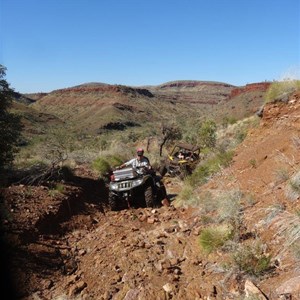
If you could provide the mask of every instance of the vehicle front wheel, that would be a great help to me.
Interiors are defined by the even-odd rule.
[[[153,207],[154,203],[153,194],[153,190],[151,185],[147,186],[144,193],[145,199],[146,207]]]
[[[119,208],[117,198],[114,194],[110,193],[109,192],[109,197],[108,199],[109,205],[112,211],[117,211]]]

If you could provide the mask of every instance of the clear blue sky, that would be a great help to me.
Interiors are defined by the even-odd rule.
[[[300,0],[294,0],[0,0],[0,63],[7,68],[7,80],[15,90],[23,93],[32,92],[45,92],[89,82],[98,82],[136,86],[147,85],[155,85],[174,80],[200,80],[219,81],[237,85],[268,80],[278,80],[288,76],[299,78],[300,60]]]

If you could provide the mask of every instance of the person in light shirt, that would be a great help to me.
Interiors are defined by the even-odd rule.
[[[152,169],[149,159],[145,156],[144,155],[144,151],[142,148],[138,148],[137,151],[137,156],[119,166],[120,170],[121,169],[125,167],[132,166],[132,167],[137,169],[137,172],[142,172],[144,171],[140,168],[142,167],[145,167],[145,169],[150,171]]]

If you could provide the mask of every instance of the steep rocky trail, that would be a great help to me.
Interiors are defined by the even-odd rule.
[[[210,284],[206,288],[200,275],[210,266],[204,266],[197,256],[199,249],[196,238],[199,232],[199,216],[193,214],[188,209],[172,207],[130,209],[112,213],[107,207],[105,201],[105,190],[102,186],[103,199],[102,204],[100,194],[93,194],[91,179],[85,178],[85,190],[68,186],[65,196],[59,195],[54,199],[46,196],[50,190],[45,187],[38,189],[31,188],[30,198],[27,187],[21,185],[13,186],[5,192],[4,208],[10,211],[10,217],[4,220],[3,230],[8,236],[11,262],[9,266],[16,285],[15,290],[18,296],[23,299],[55,299],[62,296],[69,300],[78,297],[85,299],[132,299],[164,299],[172,296],[181,300],[186,294],[191,299],[210,288]],[[174,190],[180,187],[175,184]],[[201,279],[202,285],[198,287]],[[8,201],[13,199],[13,203]]]

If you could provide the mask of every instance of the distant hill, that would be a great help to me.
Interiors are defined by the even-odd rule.
[[[87,83],[46,93],[27,94],[23,96],[30,100],[27,105],[36,111],[52,115],[64,122],[71,125],[74,130],[80,130],[89,134],[97,134],[107,129],[120,130],[152,124],[174,120],[180,121],[190,119],[212,118],[219,121],[228,116],[238,119],[251,115],[260,108],[264,101],[263,96],[270,83],[266,82],[249,84],[245,86],[238,87],[227,83],[208,81],[181,80],[164,83],[156,86],[133,87],[121,85],[113,85],[102,83]]]

